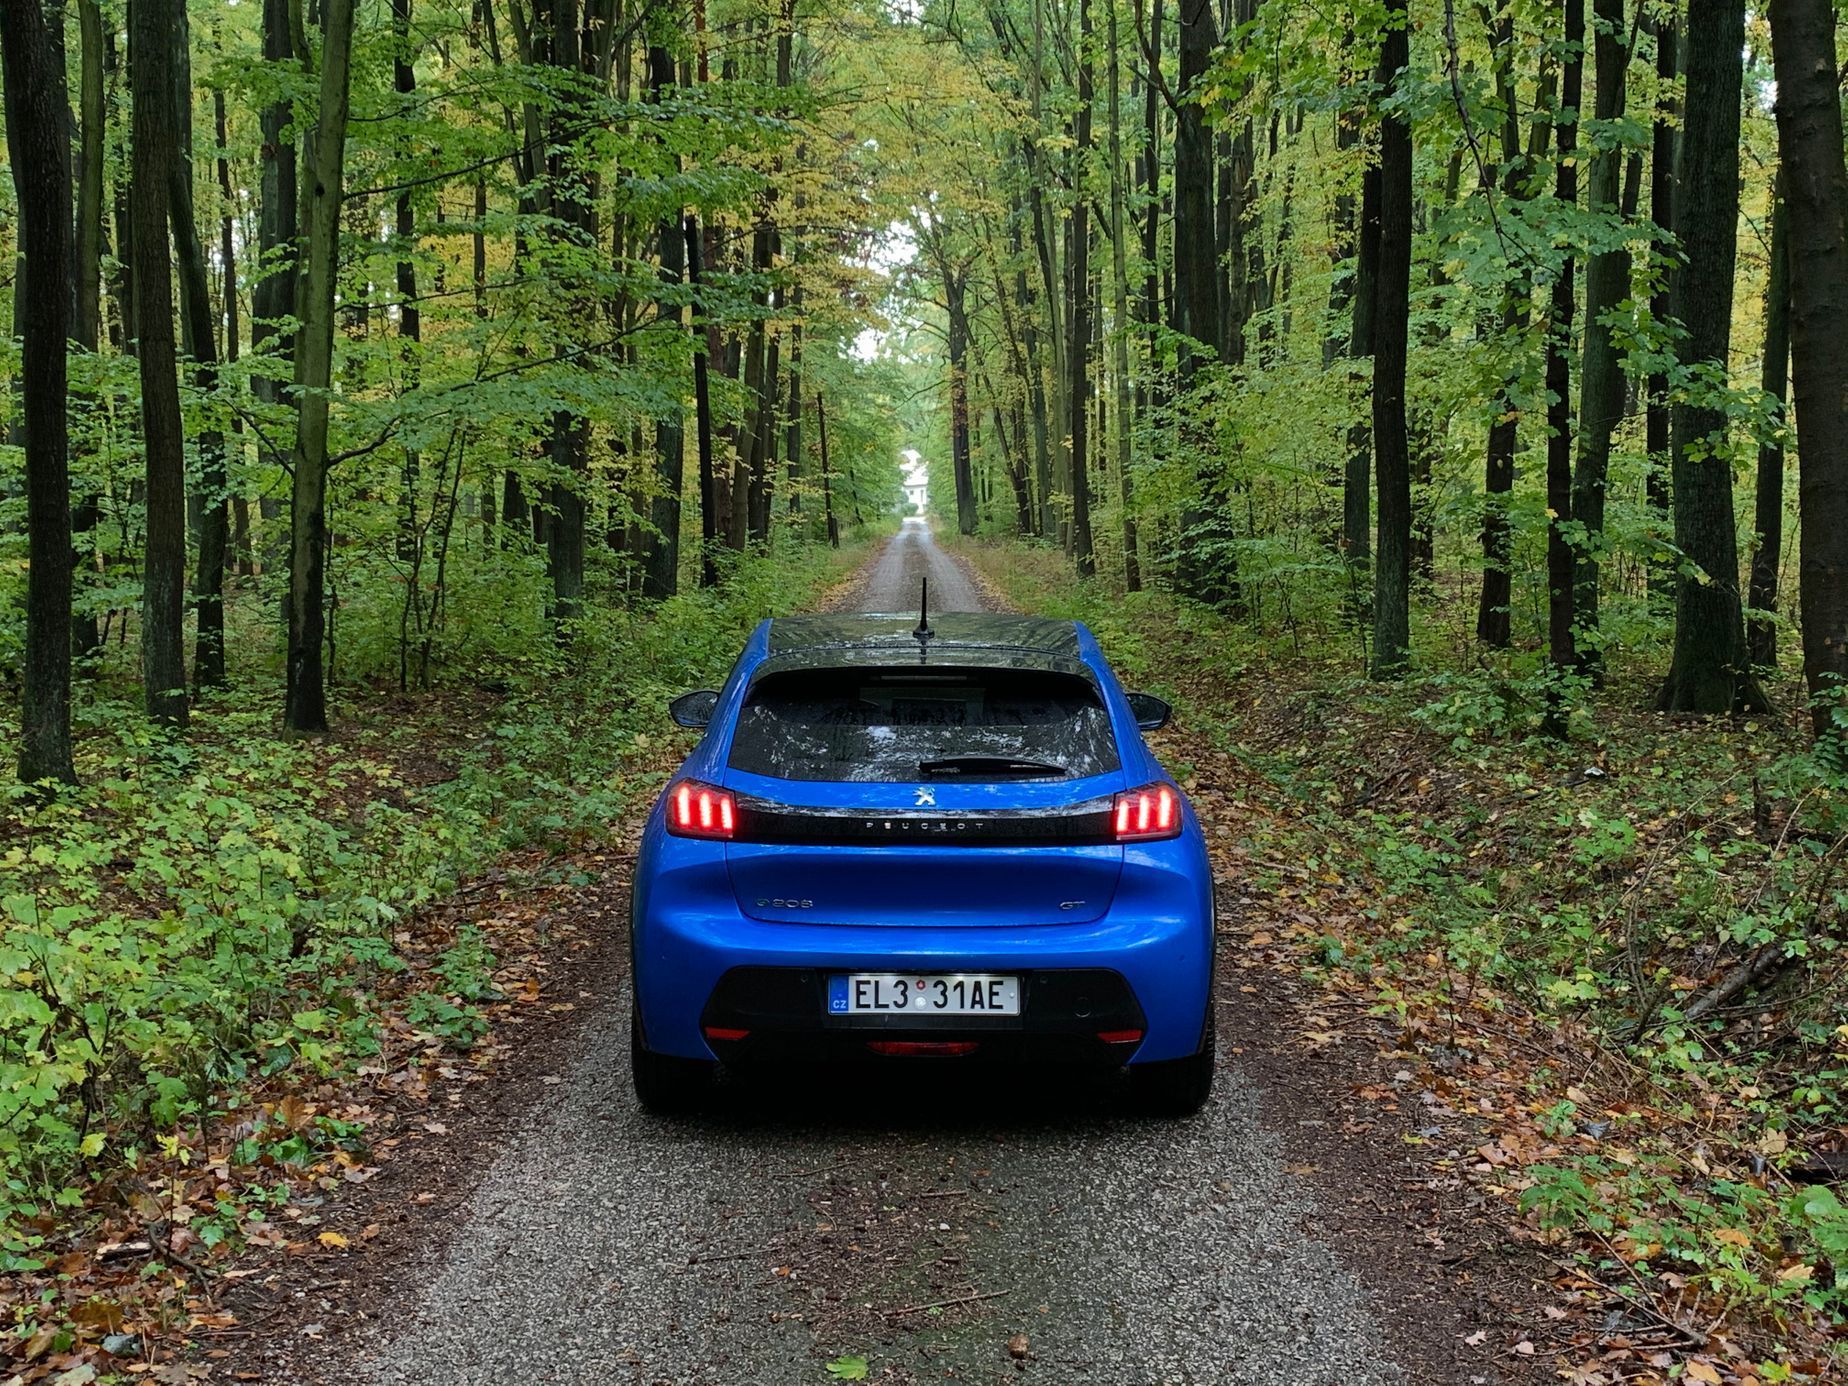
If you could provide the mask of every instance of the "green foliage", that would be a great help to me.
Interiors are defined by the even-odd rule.
[[[484,725],[448,750],[453,776],[423,788],[404,780],[400,761],[426,751],[427,720],[415,716],[398,732],[322,744],[278,738],[271,691],[240,685],[202,708],[187,740],[168,737],[118,701],[83,704],[81,786],[45,796],[13,787],[0,814],[0,913],[0,1266],[29,1266],[43,1237],[26,1220],[74,1199],[85,1180],[178,1126],[199,1123],[253,1080],[335,1074],[375,1053],[386,1010],[440,1044],[464,1050],[483,1035],[495,961],[481,934],[465,928],[419,979],[409,979],[393,935],[399,922],[514,846],[605,839],[655,782],[630,766],[661,734],[666,696],[722,677],[748,627],[764,614],[802,605],[855,554],[799,549],[735,561],[724,588],[694,591],[645,610],[598,606],[560,643],[502,636],[472,649],[470,667],[512,685]],[[264,1147],[280,1160],[306,1157],[297,1132]]]

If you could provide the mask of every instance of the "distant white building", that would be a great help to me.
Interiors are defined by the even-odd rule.
[[[928,481],[928,466],[916,450],[906,450],[902,455],[901,470],[903,488],[907,511],[923,514],[927,507]]]

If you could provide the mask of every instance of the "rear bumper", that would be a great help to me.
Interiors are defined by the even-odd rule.
[[[1199,1048],[1210,991],[1213,950],[1211,885],[1196,838],[1127,849],[1119,887],[1108,913],[1097,921],[988,928],[843,925],[755,921],[739,912],[715,845],[650,835],[637,866],[632,939],[636,996],[649,1049],[689,1059],[866,1053],[867,1040],[975,1038],[986,1055],[1138,1064],[1187,1057]],[[825,1015],[825,977],[856,970],[910,972],[973,971],[1017,974],[1023,977],[1022,1017],[845,1022]],[[708,1043],[707,1025],[750,1031],[745,1041]],[[1105,1044],[1097,1033],[1141,1029],[1140,1043]]]
[[[1122,1064],[1142,1045],[1147,1019],[1122,975],[1107,969],[1038,969],[1022,973],[1020,1016],[831,1015],[826,1004],[829,969],[746,966],[733,968],[722,976],[700,1015],[701,1033],[711,1049],[728,1063],[845,1060],[898,1052],[1013,1062]]]

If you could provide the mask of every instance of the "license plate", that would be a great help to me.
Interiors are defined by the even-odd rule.
[[[884,1014],[1019,1016],[1020,1012],[1019,977],[993,974],[925,974],[863,973],[830,976],[828,1010],[835,1015]]]

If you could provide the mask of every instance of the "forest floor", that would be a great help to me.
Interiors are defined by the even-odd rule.
[[[1427,825],[1496,785],[1511,823],[1533,805],[1494,776],[1460,772],[1449,738],[1389,707],[1346,706],[1326,665],[1267,659],[1255,679],[1232,631],[1153,596],[1126,601],[1072,585],[1056,555],[969,544],[958,551],[979,602],[1090,618],[1125,677],[1174,694],[1181,714],[1157,744],[1210,823],[1221,910],[1221,1084],[1207,1113],[1175,1126],[1131,1119],[1110,1092],[933,1082],[896,1091],[813,1081],[731,1094],[698,1121],[658,1123],[637,1112],[627,1086],[624,922],[635,813],[508,852],[405,920],[396,941],[416,970],[434,971],[463,938],[480,938],[493,960],[479,1034],[458,1045],[402,1020],[358,1071],[254,1094],[251,1109],[319,1154],[265,1156],[281,1194],[230,1242],[201,1242],[228,1159],[202,1138],[189,1165],[125,1178],[110,1240],[72,1244],[61,1267],[66,1330],[11,1344],[18,1380],[333,1382],[995,1380],[1138,1382],[1824,1381],[1832,1370],[1826,1321],[1742,1290],[1729,1301],[1640,1238],[1628,1170],[1668,1171],[1663,1141],[1725,1176],[1771,1138],[1716,1101],[1690,1122],[1656,1073],[1407,922],[1456,883],[1429,862],[1407,875],[1403,861],[1439,848],[1372,815],[1407,799]],[[951,559],[908,532],[834,589],[837,609],[886,604]],[[1611,1204],[1612,1220],[1546,1217],[1532,1190],[1572,1174]],[[654,736],[624,752],[629,783],[658,783],[686,747]],[[1476,834],[1503,873],[1552,848],[1502,829]],[[454,769],[442,735],[426,735],[406,778],[439,781]],[[1766,1280],[1795,1289],[1830,1270],[1775,1252]],[[1792,1158],[1756,1161],[1759,1187],[1791,1180]],[[364,1134],[328,1145],[327,1122]],[[1562,761],[1559,784],[1589,782]],[[483,720],[457,705],[458,729]],[[1606,775],[1631,769],[1601,752]]]

